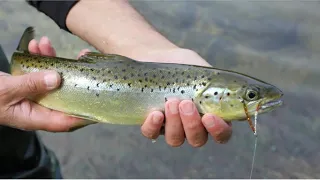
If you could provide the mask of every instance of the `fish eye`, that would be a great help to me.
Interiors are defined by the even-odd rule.
[[[250,101],[255,100],[258,98],[258,92],[254,90],[250,89],[251,90],[247,90],[246,95],[246,100]]]

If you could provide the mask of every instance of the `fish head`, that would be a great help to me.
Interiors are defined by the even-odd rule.
[[[282,104],[281,97],[283,96],[283,92],[275,86],[269,84],[261,81],[252,79],[248,80],[238,79],[237,81],[231,80],[226,83],[222,83],[218,84],[212,82],[198,94],[197,99],[197,105],[202,113],[211,113],[220,117],[226,121],[240,120],[245,120],[254,115],[255,115],[256,111],[260,114],[269,112],[275,109]]]

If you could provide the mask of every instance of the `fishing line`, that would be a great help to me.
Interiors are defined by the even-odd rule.
[[[257,139],[258,141],[257,134],[257,123],[258,111],[255,111],[255,116],[254,114],[255,118],[255,122],[254,120],[255,124],[255,133],[254,131],[255,139],[253,151],[252,163],[250,175],[250,179],[252,179],[253,170],[254,166],[256,153],[257,145]]]

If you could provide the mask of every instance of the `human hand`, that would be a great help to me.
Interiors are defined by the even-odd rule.
[[[8,126],[24,130],[42,130],[55,132],[68,131],[73,128],[86,125],[88,122],[83,120],[68,116],[66,114],[46,108],[26,99],[26,97],[34,95],[48,92],[58,87],[60,83],[60,77],[58,73],[54,71],[45,71],[41,72],[37,72],[19,76],[12,76],[4,72],[0,72],[0,125]],[[31,41],[29,45],[29,51],[33,53],[52,56],[55,56],[55,50],[52,48],[48,39],[44,37],[40,40],[39,44],[34,40]]]
[[[182,145],[186,139],[191,146],[196,147],[204,146],[208,139],[208,133],[212,136],[215,141],[219,143],[225,143],[230,139],[232,132],[231,123],[227,123],[222,119],[212,114],[206,114],[201,118],[193,102],[189,100],[185,100],[181,101],[177,99],[170,99],[165,104],[165,115],[159,111],[155,111],[149,114],[149,115],[141,128],[142,134],[149,139],[155,139],[160,135],[160,131],[165,117],[165,137],[167,144],[176,147]],[[148,55],[139,57],[142,61],[189,64],[206,66],[210,66],[206,61],[193,51],[186,49],[174,49],[170,50],[165,50],[149,53]]]

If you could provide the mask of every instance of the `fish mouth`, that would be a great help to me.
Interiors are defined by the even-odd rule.
[[[261,104],[260,107],[258,111],[261,112],[268,112],[276,108],[277,107],[281,106],[283,104],[283,100],[279,99],[274,99],[276,100],[271,100],[267,102]]]

